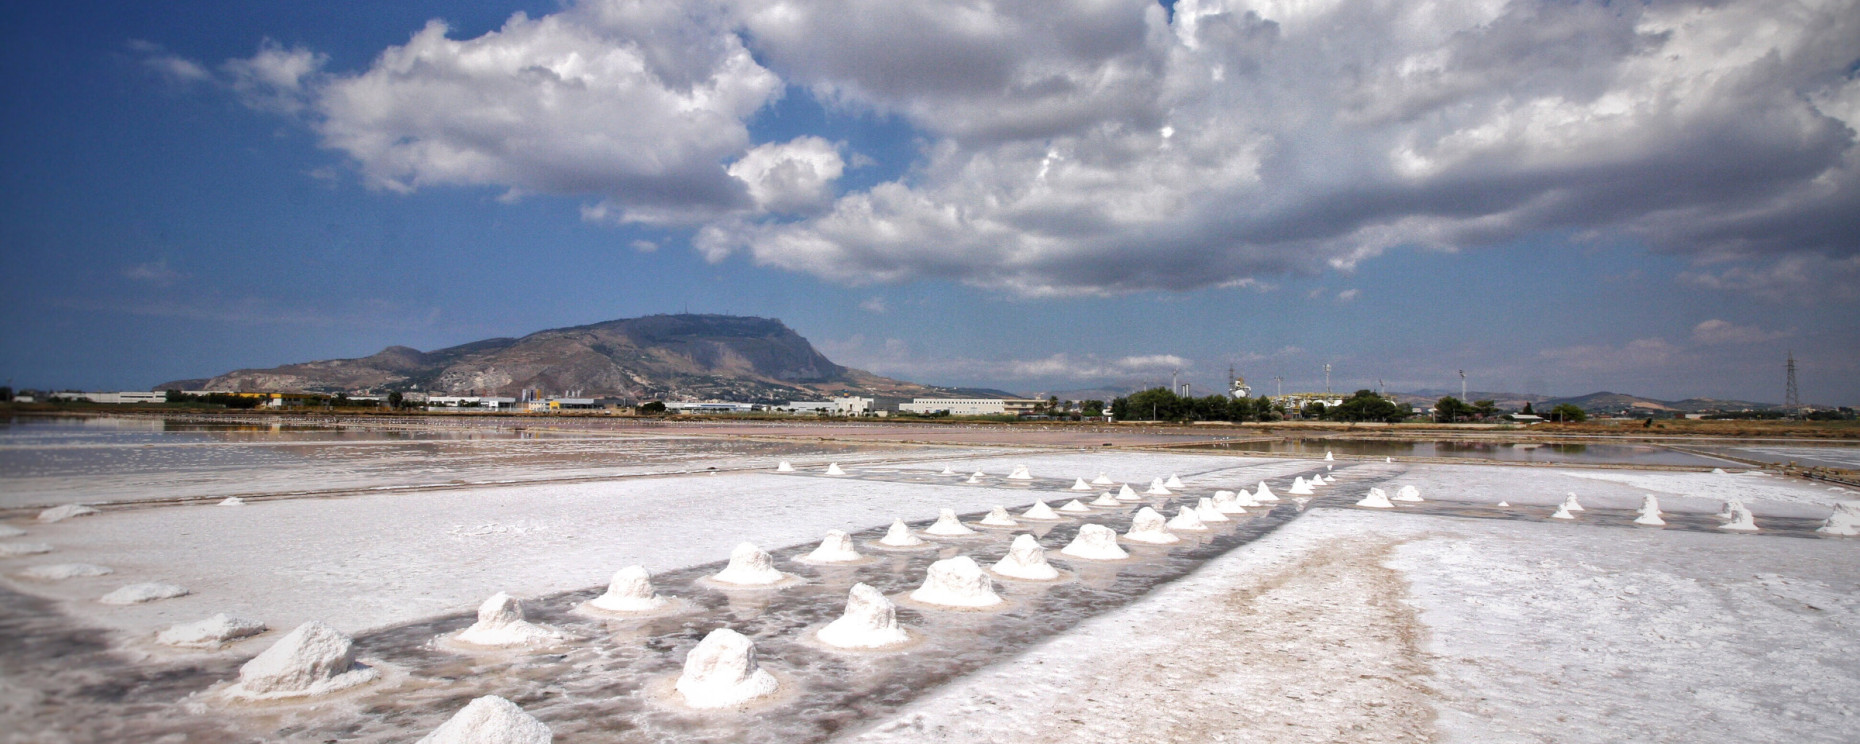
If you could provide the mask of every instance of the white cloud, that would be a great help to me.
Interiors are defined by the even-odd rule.
[[[132,265],[124,268],[121,273],[124,277],[138,282],[164,286],[184,277],[185,275],[169,266],[166,259],[159,259],[154,261]]]
[[[820,341],[817,346],[837,363],[912,380],[942,384],[981,380],[991,384],[1034,383],[1056,381],[1083,381],[1088,382],[1145,380],[1152,381],[1178,370],[1194,369],[1194,360],[1171,354],[1137,355],[1109,358],[1093,354],[1058,353],[1030,359],[985,359],[953,355],[939,349],[921,352],[905,341],[893,337],[874,344],[860,334],[846,339]]]
[[[1354,301],[1360,293],[1359,289],[1352,288],[1344,290],[1338,292],[1336,296],[1337,301],[1341,303],[1346,303]]]
[[[223,66],[227,82],[246,105],[258,110],[287,115],[300,114],[309,105],[314,86],[319,79],[328,60],[327,55],[301,47],[285,48],[273,40],[265,39],[254,57],[228,60]]]
[[[885,314],[889,310],[888,306],[882,297],[872,296],[858,304],[861,310],[876,314]]]
[[[1750,294],[1777,302],[1814,303],[1832,300],[1851,300],[1860,296],[1860,255],[1834,259],[1814,254],[1794,254],[1756,265],[1734,266],[1716,271],[1704,270],[1683,273],[1680,278],[1683,282],[1704,288]]]
[[[842,175],[845,165],[836,146],[819,137],[801,136],[789,142],[764,144],[751,149],[728,168],[728,174],[747,184],[750,196],[762,212],[790,213],[814,210],[830,201],[834,182]]]
[[[1755,326],[1740,325],[1720,319],[1710,319],[1697,324],[1692,331],[1692,338],[1695,343],[1710,345],[1731,344],[1755,344],[1787,337],[1790,333],[1778,331],[1766,331]]]
[[[635,239],[628,244],[636,251],[640,253],[649,253],[656,252],[659,248],[658,244],[652,241],[641,239]]]

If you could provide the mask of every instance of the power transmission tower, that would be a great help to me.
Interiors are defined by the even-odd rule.
[[[1332,394],[1330,377],[1331,369],[1331,364],[1327,362],[1324,366],[1325,368],[1326,395],[1327,397]]]
[[[1784,406],[1789,411],[1799,410],[1801,406],[1799,398],[1796,371],[1796,366],[1792,351],[1789,351],[1786,366],[1786,388]]]
[[[1466,376],[1464,370],[1459,370],[1458,372],[1461,382],[1462,394],[1460,398],[1463,402],[1467,397],[1466,384]]]
[[[1273,378],[1277,384],[1277,397],[1283,398],[1283,388],[1282,384],[1283,380],[1283,376],[1274,376]]]

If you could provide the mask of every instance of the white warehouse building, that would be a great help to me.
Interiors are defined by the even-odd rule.
[[[911,402],[899,404],[899,411],[926,415],[941,412],[956,416],[999,415],[1007,413],[1006,401],[999,399],[922,398],[915,398]]]

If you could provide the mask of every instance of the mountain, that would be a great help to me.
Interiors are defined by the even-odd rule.
[[[1540,413],[1562,404],[1573,404],[1587,412],[1596,413],[1626,411],[1636,409],[1677,414],[1718,411],[1767,410],[1780,407],[1774,404],[1745,401],[1693,398],[1677,401],[1666,401],[1646,397],[1603,391],[1579,396],[1565,397],[1500,392],[1468,391],[1465,401],[1492,400],[1502,409],[1520,409],[1527,401]],[[1448,395],[1459,396],[1458,390],[1423,389],[1410,393],[1390,393],[1389,397],[1401,403],[1410,403],[1422,408],[1432,406],[1441,397]]]
[[[243,369],[216,376],[196,386],[190,380],[165,383],[155,389],[333,392],[423,391],[440,394],[517,396],[525,388],[539,388],[547,395],[622,396],[638,399],[683,398],[771,402],[849,394],[892,397],[955,395],[966,391],[900,381],[837,365],[779,320],[751,317],[682,314],[658,315],[541,331],[519,338],[493,338],[429,352],[396,345],[368,357],[307,362],[266,369]]]

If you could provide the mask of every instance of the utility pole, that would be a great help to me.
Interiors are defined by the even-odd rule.
[[[1462,391],[1461,400],[1465,401],[1467,395],[1466,384],[1466,376],[1463,369],[1458,371],[1459,376],[1460,378]]]

